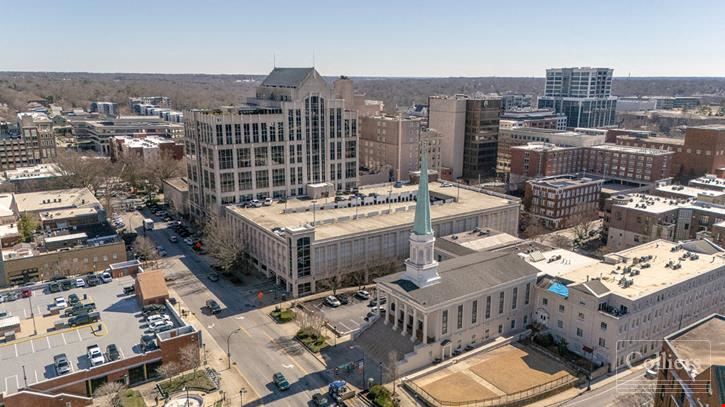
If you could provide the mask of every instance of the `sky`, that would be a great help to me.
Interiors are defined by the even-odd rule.
[[[614,68],[615,76],[725,76],[725,0],[680,1],[662,0],[548,0],[497,0],[337,1],[307,0],[289,1],[195,0],[114,1],[2,0],[0,4],[0,71],[46,71],[265,74],[276,66],[313,66],[324,75],[433,77],[484,76],[517,77],[544,76],[546,67],[601,66]]]

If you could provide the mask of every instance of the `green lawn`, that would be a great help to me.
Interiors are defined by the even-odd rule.
[[[275,310],[270,313],[273,319],[274,319],[279,323],[286,323],[292,321],[296,318],[296,314],[293,310],[289,309],[283,310]]]
[[[297,332],[296,338],[302,342],[307,348],[316,353],[325,348],[330,345],[326,342],[326,338],[319,333],[314,331],[310,329],[302,329]]]
[[[169,395],[182,391],[184,387],[192,389],[198,389],[206,392],[210,392],[216,389],[213,383],[209,378],[205,371],[200,370],[195,373],[190,373],[167,380],[159,384],[162,391]]]
[[[129,389],[119,395],[122,407],[147,407],[140,392],[133,390]]]

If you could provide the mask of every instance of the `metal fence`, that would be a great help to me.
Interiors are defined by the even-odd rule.
[[[406,381],[402,384],[431,406],[437,407],[460,406],[479,407],[500,406],[513,405],[547,393],[557,389],[573,385],[581,380],[580,378],[567,376],[518,392],[498,397],[481,400],[465,401],[457,402],[437,400],[422,389],[412,381]]]

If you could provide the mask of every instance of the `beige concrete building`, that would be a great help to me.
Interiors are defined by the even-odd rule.
[[[180,178],[174,178],[163,180],[163,189],[164,199],[173,211],[183,216],[188,216],[189,212],[189,187],[187,179],[179,177]]]
[[[363,198],[351,196],[337,202],[333,199],[303,200],[291,200],[257,208],[226,207],[226,214],[237,235],[246,243],[255,267],[269,277],[274,277],[278,284],[295,297],[312,293],[330,287],[332,279],[337,278],[350,282],[366,281],[384,271],[397,271],[399,262],[409,253],[408,235],[414,215],[415,195],[419,185],[405,185],[397,189],[391,185],[359,189],[367,195]],[[520,202],[512,197],[494,193],[446,187],[442,184],[430,183],[430,195],[434,201],[430,209],[434,234],[441,236],[473,229],[490,227],[512,235],[517,233]]]
[[[43,191],[27,193],[15,194],[15,203],[18,215],[25,214],[35,217],[38,221],[44,218],[50,218],[59,211],[72,211],[75,209],[93,209],[97,215],[99,223],[105,219],[105,211],[103,207],[92,192],[87,188],[74,188],[74,189]]]
[[[115,136],[128,136],[132,137],[155,136],[171,139],[182,139],[184,135],[184,125],[179,123],[170,123],[158,117],[150,116],[122,116],[100,120],[96,118],[80,117],[69,118],[69,122],[79,147],[92,149],[101,154],[110,155],[110,139]]]
[[[547,275],[540,277],[535,290],[535,320],[557,339],[564,338],[571,350],[593,360],[596,365],[607,365],[613,370],[648,357],[661,349],[664,337],[712,313],[722,313],[725,308],[725,298],[721,294],[725,288],[725,255],[720,248],[702,240],[677,243],[664,240],[657,240],[605,256],[604,261],[586,265],[554,277]]]
[[[420,154],[421,148],[427,148],[428,155],[431,169],[439,171],[441,160],[441,136],[435,131],[424,127],[422,118],[394,116],[390,115],[378,115],[360,118],[360,144],[359,161],[361,166],[371,173],[377,173],[384,170],[393,170],[393,174],[388,174],[384,182],[390,182],[398,180],[408,180],[410,172],[419,170]]]

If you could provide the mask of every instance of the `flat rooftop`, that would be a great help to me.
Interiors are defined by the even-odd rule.
[[[584,256],[568,250],[558,248],[546,251],[522,252],[518,254],[531,265],[539,270],[539,275],[548,275],[553,277],[557,277],[576,270],[582,267],[589,266],[600,262],[598,260],[590,257]]]
[[[32,305],[38,334],[33,336],[33,323],[29,301],[19,300],[0,304],[0,308],[19,318],[21,322],[21,331],[16,334],[17,339],[0,345],[0,357],[4,363],[0,364],[0,391],[11,394],[23,387],[23,366],[25,370],[28,385],[58,377],[54,368],[53,356],[65,353],[71,366],[71,373],[92,368],[86,355],[87,346],[98,345],[105,355],[108,344],[115,344],[118,348],[122,360],[142,353],[139,344],[141,336],[149,332],[141,314],[141,309],[136,296],[123,296],[123,287],[133,284],[133,277],[120,277],[111,282],[93,287],[79,288],[53,293],[38,289],[33,291]],[[98,323],[72,328],[53,329],[55,321],[68,319],[50,312],[55,297],[67,297],[72,293],[76,294],[82,299],[86,296],[95,303],[101,319]],[[172,320],[178,328],[183,322],[170,315]],[[99,322],[102,326],[99,331]]]
[[[515,236],[492,229],[488,228],[477,228],[470,231],[440,237],[436,239],[436,249],[450,254],[456,256],[470,254],[481,251],[488,251],[511,246],[512,245],[523,242],[523,240]]]
[[[174,188],[180,191],[188,191],[189,187],[187,180],[183,178],[178,177],[176,178],[169,178],[164,180],[163,182],[168,184]]]
[[[564,147],[558,146],[554,144],[549,143],[533,142],[534,143],[529,143],[525,145],[512,146],[511,149],[520,149],[532,151],[559,151],[574,150],[579,148],[577,147]]]
[[[651,142],[656,143],[678,145],[684,145],[684,139],[680,138],[660,137],[656,137],[651,136],[645,137],[639,137],[628,135],[617,135],[617,139],[636,141]]]
[[[701,186],[708,189],[718,189],[725,190],[725,179],[718,178],[714,175],[705,175],[707,176],[700,177],[689,181],[688,185],[693,186]]]
[[[8,181],[19,181],[27,179],[34,179],[55,177],[63,175],[61,171],[56,164],[41,164],[29,167],[21,167],[14,169],[4,171],[3,178]]]
[[[555,177],[531,180],[528,182],[534,185],[552,188],[565,188],[603,183],[605,179],[597,177],[574,177],[559,176]]]
[[[677,355],[677,359],[690,361],[698,360],[700,369],[692,372],[696,375],[713,365],[725,365],[725,317],[721,315],[716,314],[707,317],[665,338]]]
[[[101,207],[100,203],[88,188],[75,188],[71,189],[33,192],[29,193],[15,194],[15,199],[19,212],[33,212],[47,210],[52,210],[65,208],[86,206],[88,207],[93,206],[99,208]]]
[[[665,150],[656,149],[640,147],[627,146],[612,144],[602,144],[590,147],[590,149],[607,151],[628,153],[633,154],[665,155],[674,154],[674,152]]]
[[[258,208],[242,208],[238,206],[227,206],[228,210],[270,231],[277,228],[304,228],[316,221],[315,228],[315,241],[354,235],[389,228],[407,227],[413,224],[415,209],[415,202],[412,198],[417,191],[419,185],[405,185],[400,188],[381,187],[361,188],[360,192],[368,195],[368,200],[372,200],[370,194],[377,194],[382,203],[359,206],[331,208],[335,205],[334,198],[316,200],[314,206],[312,200],[293,199],[283,203],[276,202],[271,205]],[[483,211],[519,204],[515,197],[504,198],[484,192],[478,192],[452,186],[445,187],[442,183],[432,182],[429,186],[430,195],[435,201],[431,206],[431,217],[434,224],[438,220],[456,217],[468,213],[479,213]],[[410,200],[406,201],[386,203],[389,193],[392,200],[402,196],[410,196]],[[338,204],[350,205],[352,201],[345,201]],[[454,202],[459,192],[461,201]]]
[[[636,193],[628,195],[629,201],[624,204],[615,204],[618,206],[622,206],[649,213],[659,214],[680,208],[686,208],[704,211],[718,215],[725,215],[725,206],[710,203],[687,198],[669,198]]]
[[[674,242],[663,240],[657,240],[622,251],[607,255],[604,259],[628,260],[614,264],[610,264],[603,262],[592,263],[560,275],[560,277],[578,283],[583,283],[593,278],[601,277],[601,283],[612,293],[629,299],[634,300],[681,283],[699,275],[721,268],[725,268],[725,253],[719,253],[712,255],[697,253],[697,260],[681,259],[687,251],[681,249],[672,251],[678,244]],[[645,256],[653,256],[644,262],[650,265],[647,269],[637,266],[632,267],[640,271],[640,275],[630,276],[625,277],[633,280],[633,284],[625,289],[617,283],[623,276],[623,270],[625,266],[632,266],[632,258],[640,258]],[[671,267],[665,267],[669,263],[680,264],[681,268],[674,272]]]
[[[664,193],[670,193],[674,194],[685,195],[692,198],[696,198],[700,195],[704,195],[712,197],[717,197],[725,195],[725,191],[719,191],[711,190],[689,186],[675,185],[667,185],[656,188],[656,191]]]

